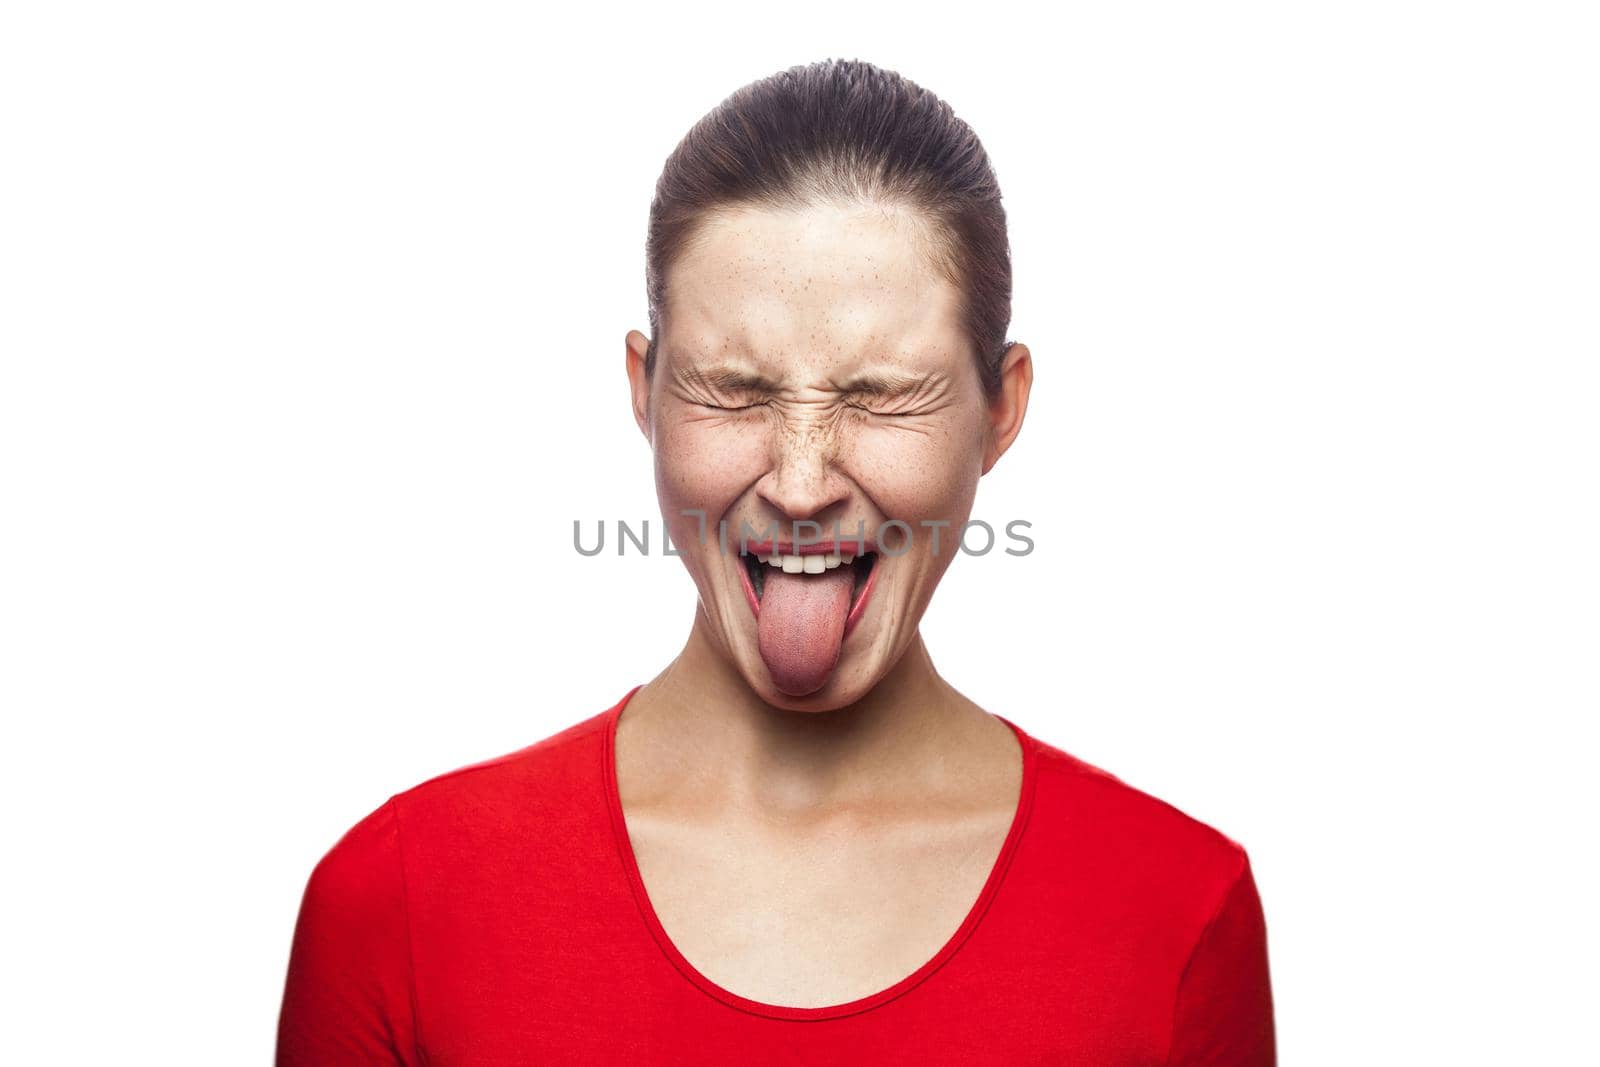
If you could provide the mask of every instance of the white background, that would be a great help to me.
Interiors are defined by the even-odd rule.
[[[938,667],[980,704],[1219,828],[1249,848],[1267,911],[1285,1064],[1570,1063],[1591,1054],[1596,946],[1591,722],[1596,713],[1597,581],[1597,37],[1580,4],[1390,3],[1016,6],[585,6],[554,21],[528,4],[10,4],[0,18],[0,547],[5,1055],[9,1063],[267,1063],[298,897],[313,863],[356,819],[423,778],[531,743],[610,705],[667,663],[688,630],[695,591],[676,559],[576,555],[571,521],[658,519],[647,447],[627,413],[622,337],[645,320],[642,239],[660,164],[694,121],[738,86],[799,62],[864,57],[944,96],[984,140],[1005,191],[1017,277],[1012,334],[1035,353],[1036,387],[1022,438],[979,490],[978,517],[1033,521],[1036,553],[957,560],[935,598],[924,631]]]

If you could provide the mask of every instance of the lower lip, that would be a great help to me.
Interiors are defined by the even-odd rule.
[[[880,559],[875,562],[859,596],[847,617],[843,637],[847,639],[863,615],[875,586],[879,574],[884,564]],[[735,557],[735,563],[746,598],[754,616],[759,617],[760,610],[759,601],[742,557]]]

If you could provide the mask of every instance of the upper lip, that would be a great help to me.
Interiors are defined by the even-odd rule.
[[[746,541],[743,554],[760,555],[811,555],[849,552],[854,555],[862,555],[878,551],[875,541],[870,535],[860,539],[852,538],[827,539],[799,545],[782,541]]]

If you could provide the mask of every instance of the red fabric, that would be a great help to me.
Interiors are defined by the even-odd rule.
[[[519,752],[443,775],[395,796],[352,828],[315,867],[306,889],[294,935],[279,1023],[278,1065],[721,1064],[1047,1064],[1270,1067],[1276,1060],[1263,914],[1245,851],[1218,832],[1008,723],[1024,745],[1023,791],[1015,821],[987,884],[964,923],[935,957],[896,985],[850,1004],[811,1009],[769,1007],[737,996],[700,975],[667,939],[639,881],[616,794],[613,729],[631,691],[617,705]]]

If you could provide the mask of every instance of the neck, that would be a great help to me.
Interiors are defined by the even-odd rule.
[[[848,800],[902,786],[915,787],[948,772],[952,751],[994,725],[937,673],[919,631],[888,673],[869,691],[850,704],[824,711],[796,711],[770,706],[749,685],[711,631],[709,622],[697,607],[695,623],[680,654],[632,699],[622,720],[638,741],[637,752],[663,775],[715,779],[728,790],[773,806],[797,808]]]

